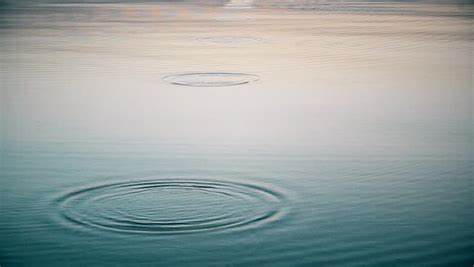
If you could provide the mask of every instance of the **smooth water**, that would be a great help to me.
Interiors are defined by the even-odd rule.
[[[472,7],[468,4],[382,2],[242,1],[82,3],[0,2],[1,96],[1,169],[0,266],[12,266],[471,266],[474,262],[473,166],[472,55]]]

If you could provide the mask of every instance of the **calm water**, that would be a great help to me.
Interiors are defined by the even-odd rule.
[[[460,4],[331,2],[299,1],[246,1],[185,2],[70,4],[23,2],[0,6],[1,92],[1,172],[0,265],[5,266],[390,266],[471,266],[474,262],[473,166],[472,55],[472,6]]]

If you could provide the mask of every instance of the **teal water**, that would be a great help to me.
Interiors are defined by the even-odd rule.
[[[111,3],[8,1],[0,6],[1,133],[0,266],[472,266],[474,259],[472,77],[472,7],[466,3],[263,1],[196,1],[131,3],[126,1]]]

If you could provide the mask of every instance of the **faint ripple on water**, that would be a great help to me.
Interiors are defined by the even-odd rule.
[[[229,86],[246,84],[248,83],[257,81],[259,78],[259,76],[250,74],[240,73],[214,72],[209,72],[205,73],[185,73],[174,75],[164,77],[163,80],[171,84],[186,86],[205,87],[210,87]]]
[[[227,36],[217,36],[215,37],[207,37],[197,38],[196,41],[197,41],[204,44],[227,45],[248,45],[262,43],[263,41],[261,38],[251,37]]]
[[[234,182],[223,180],[163,180],[159,179],[110,183],[79,189],[61,196],[55,201],[61,222],[70,227],[82,227],[129,233],[138,233],[164,235],[175,234],[196,233],[208,231],[240,229],[250,227],[259,227],[264,224],[278,220],[285,214],[284,207],[285,195],[274,188],[263,184]]]

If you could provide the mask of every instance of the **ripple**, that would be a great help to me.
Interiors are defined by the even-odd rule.
[[[99,229],[129,233],[164,234],[179,234],[221,230],[228,230],[249,227],[258,227],[262,225],[279,219],[284,213],[283,203],[286,197],[280,191],[262,184],[207,180],[148,180],[112,183],[85,188],[68,193],[60,197],[55,201],[62,222],[72,227],[77,226],[98,228]]]
[[[226,36],[220,36],[218,37],[206,37],[195,39],[199,42],[208,44],[229,45],[248,45],[262,43],[263,41],[262,39],[253,37],[248,37]]]
[[[215,73],[209,72],[211,73],[187,73],[175,75],[167,76],[162,79],[171,84],[187,86],[206,87],[231,86],[234,85],[240,85],[256,81],[260,78],[256,75],[240,73]]]

